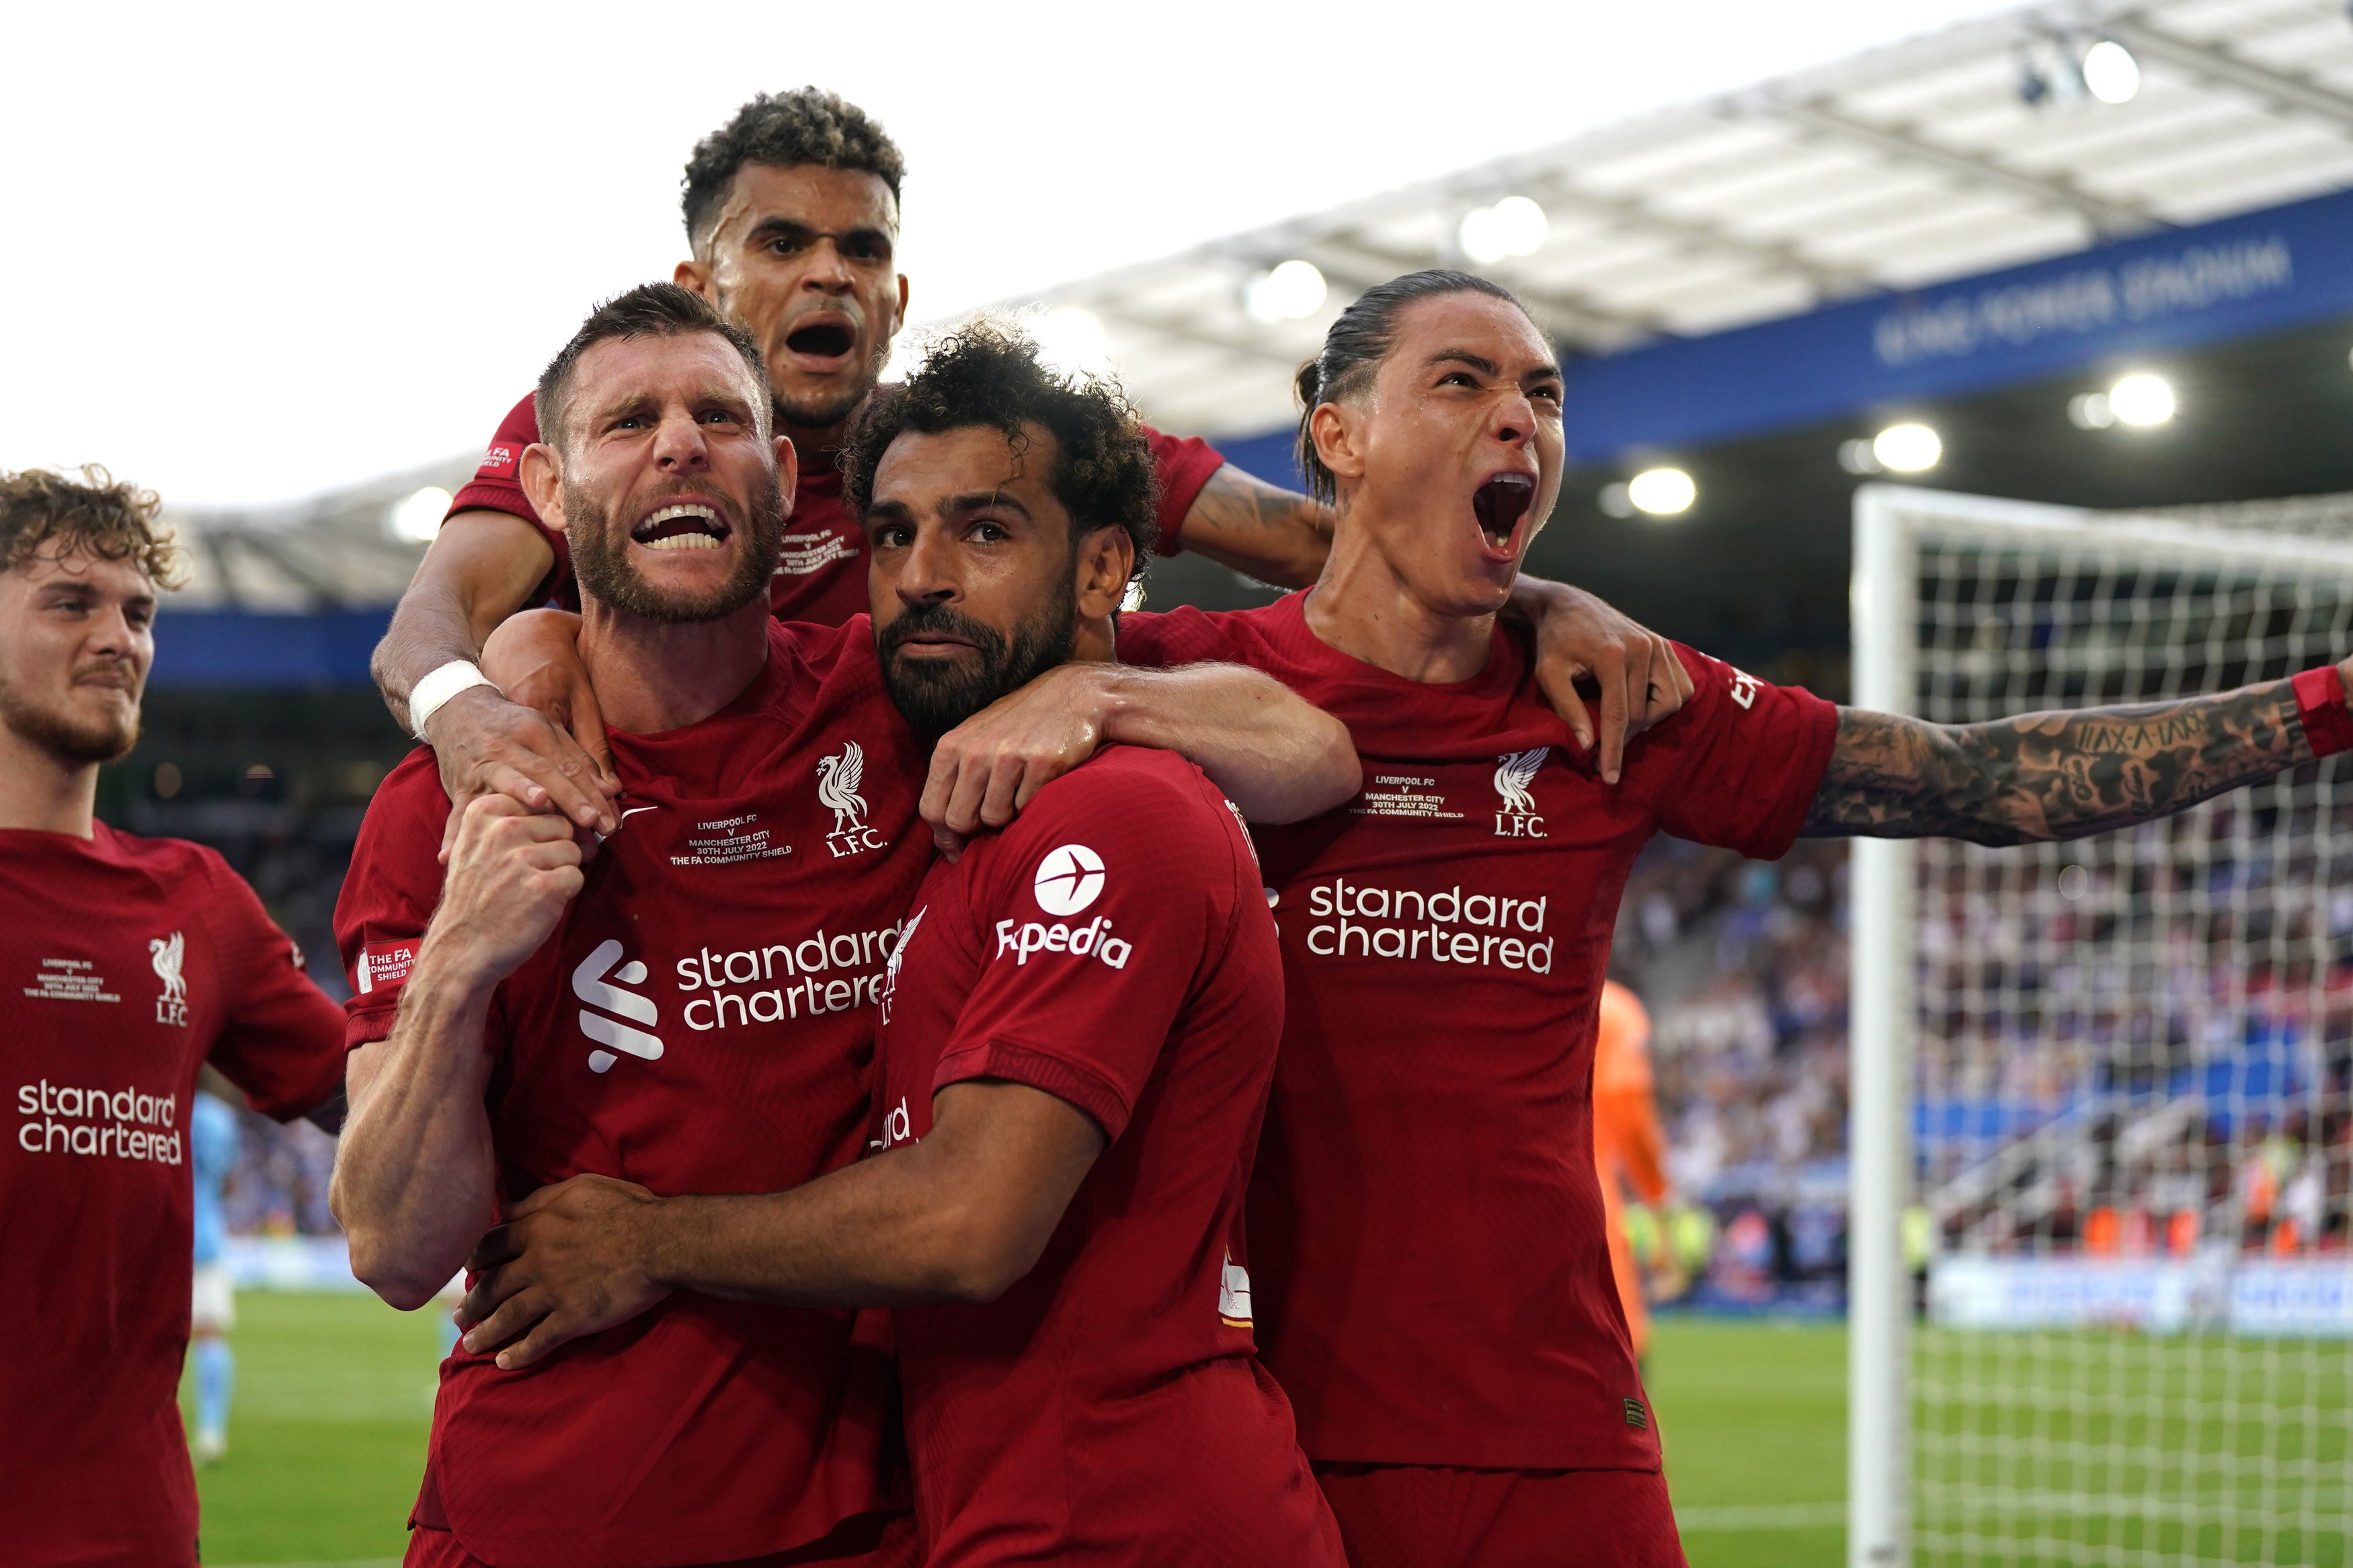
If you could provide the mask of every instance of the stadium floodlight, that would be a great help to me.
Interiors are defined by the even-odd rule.
[[[1641,512],[1659,517],[1680,515],[1691,509],[1697,496],[1696,483],[1687,472],[1677,468],[1662,467],[1643,470],[1627,481],[1627,500]]]
[[[385,532],[395,541],[406,543],[431,543],[453,500],[450,492],[438,486],[427,486],[416,490],[388,509],[385,520]]]
[[[2176,393],[2170,383],[2161,375],[2143,372],[2124,375],[2107,390],[2107,406],[2116,421],[2137,427],[2147,427],[2165,424],[2174,416],[2177,409]]]
[[[2108,395],[2105,391],[2076,395],[2070,399],[2067,407],[2068,418],[2079,428],[2090,430],[2110,428],[2116,422],[2116,416],[2110,405]]]
[[[1101,319],[1083,307],[1065,306],[1048,310],[1035,321],[1032,331],[1043,364],[1062,376],[1100,376],[1111,373],[1108,337]]]
[[[1935,467],[1941,460],[1942,442],[1936,429],[1916,421],[1895,424],[1880,431],[1871,443],[1872,457],[1885,469],[1900,473],[1921,472]]]
[[[1267,324],[1309,317],[1322,307],[1328,294],[1327,281],[1318,268],[1303,258],[1292,258],[1250,279],[1243,288],[1242,302],[1245,313],[1257,321]]]
[[[1490,264],[1505,258],[1530,255],[1541,247],[1548,234],[1548,218],[1540,205],[1526,196],[1512,195],[1489,205],[1475,208],[1461,216],[1456,237],[1464,256],[1477,264]]]
[[[2141,71],[2136,58],[2122,45],[2113,40],[2102,40],[2094,44],[2082,58],[2081,72],[2087,91],[2101,102],[2113,105],[2124,104],[2137,96],[2141,84]]]

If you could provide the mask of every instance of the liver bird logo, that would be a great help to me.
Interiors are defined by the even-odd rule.
[[[1525,816],[1535,812],[1535,805],[1528,788],[1551,749],[1546,746],[1501,756],[1493,781],[1506,811]]]
[[[896,985],[901,973],[907,947],[927,910],[927,906],[908,920],[892,946],[886,963],[884,976],[880,994],[880,1013],[881,1022],[887,1025],[890,1021]]]
[[[820,804],[835,812],[835,824],[831,833],[838,835],[860,829],[869,807],[860,793],[863,764],[862,750],[855,742],[846,742],[840,753],[821,759],[818,768],[818,794]]]
[[[152,938],[148,942],[153,968],[164,986],[162,1001],[168,1005],[185,1002],[186,985],[182,972],[185,954],[184,932],[175,931],[167,938]]]

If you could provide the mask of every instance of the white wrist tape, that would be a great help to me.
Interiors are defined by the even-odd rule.
[[[471,662],[460,659],[448,661],[416,681],[408,700],[413,733],[418,740],[424,740],[426,728],[432,715],[453,696],[474,686],[496,686]]]

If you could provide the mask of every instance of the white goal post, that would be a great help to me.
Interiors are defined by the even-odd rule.
[[[1854,1568],[1922,1564],[2353,1563],[2353,759],[2336,757],[2160,823],[2099,838],[2001,851],[1945,842],[1856,841],[1852,864],[1849,1563]],[[1873,484],[1855,498],[1852,687],[1855,705],[1959,723],[2039,710],[2168,700],[2283,676],[2353,653],[2353,497],[2127,515]]]

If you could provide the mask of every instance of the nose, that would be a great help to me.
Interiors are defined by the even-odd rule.
[[[1536,419],[1533,403],[1524,391],[1513,386],[1505,390],[1498,399],[1492,416],[1492,435],[1501,443],[1514,447],[1523,445],[1535,434]]]
[[[901,558],[894,590],[901,602],[909,606],[952,604],[961,596],[961,583],[955,572],[955,552],[943,528],[929,523],[918,525],[913,543]]]
[[[653,461],[664,475],[687,475],[703,472],[711,467],[711,455],[702,425],[682,411],[664,417],[658,430],[652,451]]]
[[[855,287],[856,276],[834,238],[827,237],[818,240],[810,249],[808,264],[802,277],[802,287],[828,294],[849,293]]]

